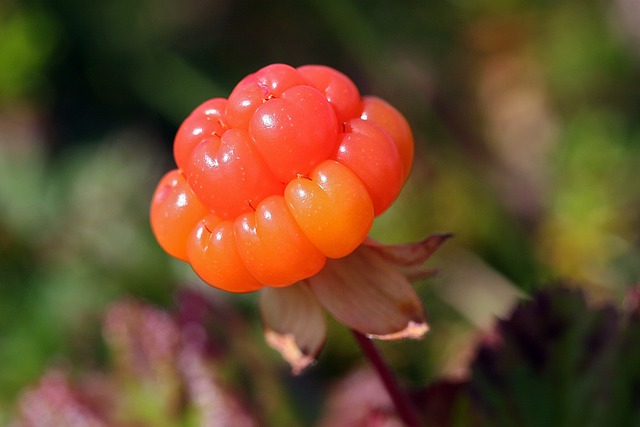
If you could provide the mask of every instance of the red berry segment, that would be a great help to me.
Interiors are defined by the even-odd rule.
[[[308,178],[302,177],[292,180],[286,188],[284,197],[296,221],[306,235],[320,251],[330,258],[342,258],[357,248],[365,238],[371,227],[373,219],[373,205],[365,187],[356,175],[346,167],[333,160],[327,160],[314,169]]]
[[[258,207],[256,211],[244,214],[238,217],[235,222],[235,231],[239,253],[249,271],[261,282],[270,286],[286,286],[316,274],[325,264],[326,258],[309,240],[304,234],[289,211],[282,196],[271,196],[263,201]]]
[[[208,139],[199,144],[192,153],[191,162],[187,167],[185,171],[188,181],[194,192],[204,205],[223,219],[233,219],[242,213],[250,211],[266,197],[273,194],[282,194],[284,185],[273,176],[260,156],[256,151],[247,132],[241,129],[230,129],[224,133],[221,139],[213,138]]]
[[[252,116],[256,109],[268,99],[268,95],[260,85],[258,85],[255,75],[251,74],[240,81],[230,94],[225,114],[226,120],[230,127],[237,128],[247,128]]]
[[[347,76],[329,67],[312,65],[296,68],[283,64],[273,64],[242,79],[227,98],[214,98],[198,106],[178,129],[174,145],[174,156],[179,169],[170,172],[160,182],[151,202],[151,225],[158,242],[170,254],[189,263],[202,279],[213,286],[233,292],[249,292],[265,286],[286,286],[314,275],[322,269],[327,259],[347,256],[366,238],[374,217],[385,211],[397,196],[409,172],[413,158],[413,137],[405,118],[386,102],[374,97],[361,97],[357,88]]]
[[[298,68],[299,73],[303,76],[317,89],[323,93],[326,98],[333,107],[336,113],[339,122],[345,122],[352,118],[359,116],[361,99],[360,94],[356,86],[348,77],[334,69],[326,66],[316,65],[306,65]]]
[[[217,288],[233,292],[250,292],[265,286],[250,274],[239,255],[235,240],[233,223],[229,221],[222,221],[214,215],[209,215],[200,221],[193,231],[188,240],[187,247],[188,258],[194,271],[207,283]]]
[[[257,108],[267,101],[275,97],[280,97],[284,91],[297,85],[304,85],[306,82],[302,76],[292,67],[282,64],[273,64],[262,69],[257,72],[246,77],[236,86],[230,95],[226,111],[226,116],[229,124],[233,127],[238,127],[247,128],[252,117]]]
[[[255,147],[277,178],[286,183],[300,174],[308,174],[313,167],[332,154],[336,146],[338,131],[337,119],[331,106],[320,92],[310,86],[296,86],[285,91],[280,98],[272,99],[258,108],[252,118],[249,127],[249,132],[255,143]]]
[[[255,73],[256,82],[262,89],[266,95],[265,99],[269,99],[273,97],[279,97],[288,89],[295,86],[304,85],[307,83],[303,76],[294,68],[285,64],[273,64],[263,68]]]
[[[392,106],[382,99],[375,97],[368,96],[363,98],[361,118],[365,120],[369,120],[374,122],[387,131],[395,142],[402,158],[404,180],[408,177],[412,165],[414,154],[414,149],[413,136],[409,125],[403,115]]]
[[[345,133],[342,134],[335,159],[349,168],[364,184],[372,200],[374,207],[374,215],[378,215],[385,211],[397,197],[404,181],[402,160],[395,143],[388,133],[374,123],[359,119],[353,119],[345,124]]]
[[[201,142],[206,139],[213,138],[219,140],[226,129],[226,125],[224,122],[224,113],[226,108],[227,100],[223,98],[215,98],[205,102],[195,109],[192,113],[181,125],[176,135],[174,143],[174,156],[178,167],[184,170],[189,163],[190,156],[194,148]]]
[[[188,236],[195,225],[202,217],[208,213],[206,208],[196,198],[180,170],[172,170],[165,175],[158,184],[152,199],[150,215],[151,227],[160,245],[166,252],[175,257],[187,261],[186,244]]]

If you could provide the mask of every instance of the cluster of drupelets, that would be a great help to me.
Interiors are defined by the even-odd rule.
[[[171,255],[190,263],[196,273],[210,285],[232,292],[249,292],[268,286],[287,286],[314,275],[324,267],[327,258],[341,258],[353,252],[366,238],[375,217],[385,211],[397,197],[410,170],[413,159],[413,136],[403,115],[382,99],[361,95],[355,84],[345,75],[328,66],[309,65],[296,68],[274,63],[242,79],[227,98],[210,99],[195,109],[181,126],[175,138],[174,155],[177,167],[162,178],[154,194],[151,209],[151,224],[158,242]]]

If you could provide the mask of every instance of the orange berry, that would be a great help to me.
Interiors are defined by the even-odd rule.
[[[264,286],[246,268],[238,252],[235,240],[233,223],[229,221],[222,221],[214,215],[208,215],[199,222],[189,237],[187,244],[187,251],[188,259],[193,269],[203,281],[217,288],[236,293],[248,292],[257,290]]]
[[[236,241],[239,253],[249,271],[261,282],[270,286],[286,286],[316,274],[324,266],[326,258],[308,239],[298,225],[289,210],[282,196],[271,196],[261,202],[255,212],[249,212],[238,217],[235,222],[235,229]]]
[[[164,175],[157,186],[152,199],[150,214],[150,219],[152,230],[160,246],[169,254],[183,261],[187,261],[186,246],[186,241],[194,226],[208,211],[198,200],[189,186],[181,170],[175,169]]]
[[[299,177],[291,181],[286,187],[284,197],[294,218],[307,237],[322,253],[331,258],[339,258],[348,255],[364,240],[371,227],[373,219],[373,206],[370,196],[360,179],[347,167],[333,160],[326,160],[315,168],[309,177]]]

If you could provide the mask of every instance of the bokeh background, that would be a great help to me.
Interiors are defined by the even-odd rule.
[[[300,378],[292,378],[280,357],[263,343],[254,295],[228,296],[202,285],[188,267],[162,253],[148,227],[148,206],[156,182],[172,166],[171,147],[179,123],[203,100],[228,94],[240,78],[270,63],[327,64],[351,76],[363,93],[382,96],[405,114],[414,131],[417,153],[413,173],[396,204],[376,222],[372,235],[385,243],[412,242],[437,231],[456,234],[431,262],[441,274],[416,284],[429,313],[432,331],[424,341],[380,344],[383,351],[403,382],[416,388],[440,378],[465,377],[478,335],[491,330],[496,316],[505,316],[516,300],[559,281],[584,291],[590,300],[622,304],[640,279],[640,3],[634,0],[454,0],[440,1],[328,0],[255,2],[247,0],[108,0],[95,3],[75,0],[4,0],[0,5],[0,425],[13,419],[22,393],[53,366],[77,376],[88,371],[109,372],[113,356],[103,335],[102,318],[113,302],[131,296],[166,311],[179,311],[179,291],[194,288],[224,312],[218,345],[237,358],[224,363],[227,383],[248,393],[267,425],[311,425],[320,419],[331,384],[364,362],[349,333],[334,323],[318,364]]]

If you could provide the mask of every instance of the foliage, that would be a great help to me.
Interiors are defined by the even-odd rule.
[[[625,425],[637,425],[640,420],[637,389],[640,379],[640,373],[635,362],[640,350],[639,341],[640,326],[636,300],[629,311],[622,311],[607,303],[592,307],[580,292],[561,288],[545,290],[536,295],[532,301],[521,304],[508,319],[499,324],[495,342],[481,346],[472,367],[472,389],[488,419],[489,425],[504,426],[516,424],[527,426],[555,425],[559,426],[586,425],[592,426]]]
[[[525,426],[584,426],[637,425],[640,420],[637,392],[640,376],[636,361],[640,354],[640,289],[629,295],[628,309],[619,309],[608,303],[595,304],[588,302],[580,291],[560,286],[554,286],[536,293],[531,300],[521,302],[505,320],[500,321],[493,332],[482,337],[470,362],[468,377],[463,380],[442,380],[413,392],[412,397],[429,426],[511,426],[515,423]],[[19,416],[15,426],[73,426],[132,425],[183,426],[195,425],[248,426],[262,425],[267,414],[259,399],[259,381],[248,382],[243,399],[230,387],[232,376],[225,373],[230,369],[239,369],[227,338],[215,339],[220,320],[230,314],[223,305],[213,303],[198,292],[186,291],[179,294],[177,312],[171,314],[135,300],[122,300],[111,305],[104,316],[103,327],[110,363],[107,372],[84,372],[74,375],[65,370],[53,369],[43,375],[37,384],[23,393],[18,402]],[[367,425],[400,425],[391,400],[377,375],[371,369],[360,367],[330,388],[325,409],[318,422],[319,426],[345,427]],[[277,422],[289,424],[294,421],[281,413]],[[235,340],[244,340],[243,334],[234,334]],[[278,386],[272,392],[283,392]]]

